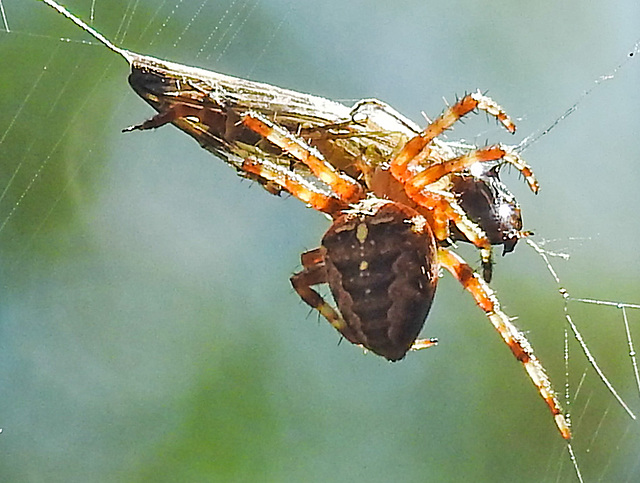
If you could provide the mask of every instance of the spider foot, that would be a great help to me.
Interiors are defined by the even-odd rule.
[[[432,338],[428,339],[416,339],[410,348],[411,351],[416,351],[429,348],[437,345],[438,343],[438,339],[436,338]]]

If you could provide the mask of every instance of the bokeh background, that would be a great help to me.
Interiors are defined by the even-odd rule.
[[[1,481],[576,481],[576,477],[547,410],[521,368],[471,300],[449,276],[444,277],[423,334],[440,338],[440,346],[392,364],[344,343],[327,323],[316,318],[291,290],[287,277],[298,269],[299,252],[316,247],[328,221],[294,199],[279,199],[244,180],[176,129],[121,134],[120,129],[148,118],[153,111],[128,88],[126,61],[90,40],[89,36],[37,0],[3,0],[11,32],[0,32],[0,450]],[[523,152],[542,182],[541,194],[533,197],[514,173],[503,176],[522,202],[526,226],[547,249],[571,254],[570,260],[551,259],[571,295],[640,303],[640,262],[637,254],[640,163],[640,60],[627,57],[640,37],[640,4],[635,0],[589,4],[575,0],[560,2],[263,0],[155,1],[96,0],[94,26],[118,44],[135,51],[320,95],[349,104],[365,96],[383,99],[417,122],[441,112],[443,101],[477,88],[488,91],[518,122],[519,134],[511,138],[482,116],[472,116],[448,136],[474,142],[517,142],[546,128],[579,100],[578,110]],[[640,430],[599,382],[570,336],[568,364],[564,362],[564,313],[557,286],[534,251],[523,244],[496,264],[495,285],[507,313],[517,315],[560,392],[568,381],[575,434],[574,446],[584,477],[590,481],[635,481],[640,473]],[[620,310],[571,302],[568,307],[604,370],[632,407],[640,411]],[[67,0],[64,5],[89,20],[92,0]],[[640,312],[629,310],[631,330],[640,345]],[[475,263],[475,251],[460,246],[460,252]],[[595,82],[621,65],[610,80]]]

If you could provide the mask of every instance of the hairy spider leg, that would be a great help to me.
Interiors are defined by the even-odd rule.
[[[281,166],[275,164],[265,159],[248,158],[243,161],[242,170],[252,174],[260,178],[271,182],[281,187],[295,197],[308,204],[313,208],[319,211],[332,215],[340,212],[348,207],[347,203],[335,197],[322,193],[311,183],[299,175]]]
[[[343,319],[340,313],[325,300],[312,286],[328,283],[328,275],[324,261],[323,248],[318,248],[301,254],[301,262],[303,266],[303,270],[293,275],[290,280],[294,289],[303,301],[316,310],[335,328],[348,340],[354,344],[363,347],[359,342],[358,337],[351,330]],[[425,349],[437,345],[438,341],[434,338],[428,339],[416,339],[409,350],[415,351]]]
[[[490,281],[492,273],[493,253],[490,240],[480,226],[470,220],[464,211],[456,201],[454,196],[449,193],[425,190],[411,192],[406,190],[411,199],[421,206],[429,210],[432,230],[437,240],[442,241],[447,240],[449,236],[449,223],[452,222],[469,241],[480,250],[481,264],[485,280]]]
[[[527,373],[551,411],[556,425],[563,438],[569,440],[571,436],[571,430],[555,392],[543,366],[534,354],[533,349],[525,335],[514,326],[507,315],[502,312],[497,298],[485,281],[481,279],[463,259],[452,251],[441,246],[438,250],[438,263],[450,272],[474,298],[475,302],[485,313],[513,354],[523,365]]]
[[[339,312],[326,302],[318,292],[311,288],[312,286],[328,282],[328,277],[321,247],[301,254],[301,259],[303,270],[293,275],[290,279],[292,286],[301,299],[327,319],[330,324],[344,335],[349,340],[354,343],[355,339]]]
[[[293,135],[285,129],[279,126],[257,112],[247,112],[242,119],[243,124],[307,166],[320,180],[324,182],[344,201],[348,203],[356,202],[364,197],[364,191],[362,187],[357,181],[335,169],[323,156],[319,151],[305,143],[302,139]]]
[[[407,169],[410,164],[423,164],[429,157],[431,150],[427,147],[433,140],[445,131],[451,128],[455,122],[476,109],[484,111],[493,116],[511,133],[515,132],[515,125],[503,109],[493,100],[478,91],[464,96],[451,106],[445,109],[443,113],[434,120],[419,134],[407,142],[395,158],[391,168],[392,174],[399,180],[403,182],[411,176],[411,172]]]
[[[531,189],[535,194],[539,189],[539,185],[530,167],[515,153],[505,146],[501,145],[492,145],[477,149],[456,158],[439,163],[428,164],[426,168],[413,176],[406,180],[406,188],[409,193],[421,190],[445,176],[455,173],[463,171],[478,162],[482,162],[493,161],[502,159],[517,168],[526,178]]]

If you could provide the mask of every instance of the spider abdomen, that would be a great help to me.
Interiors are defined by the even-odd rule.
[[[345,324],[341,331],[347,339],[393,361],[402,359],[419,334],[431,306],[437,282],[437,269],[435,240],[424,218],[412,209],[396,203],[380,202],[374,205],[365,202],[339,217],[325,235],[322,242],[329,286]]]

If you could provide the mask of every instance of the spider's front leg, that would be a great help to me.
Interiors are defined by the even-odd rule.
[[[532,347],[524,334],[515,327],[509,318],[501,309],[498,300],[493,292],[489,287],[462,258],[449,249],[438,248],[438,262],[451,273],[474,298],[475,302],[485,313],[494,327],[515,356],[523,365],[528,375],[551,411],[556,425],[562,436],[567,440],[571,438],[571,430],[555,392],[543,366],[535,355]]]
[[[515,132],[515,125],[503,109],[494,100],[478,92],[466,95],[448,108],[425,128],[421,133],[410,140],[395,158],[392,172],[396,178],[403,181],[411,174],[407,172],[407,166],[412,162],[419,162],[428,158],[429,154],[428,145],[437,137],[445,131],[451,128],[455,122],[476,109],[483,110],[494,117],[511,133]]]
[[[410,140],[394,158],[390,168],[394,177],[404,184],[414,175],[409,166],[429,166],[433,164],[429,162],[431,154],[430,144],[433,140],[445,131],[451,128],[456,122],[469,113],[475,110],[481,110],[494,117],[511,133],[515,133],[515,125],[503,109],[495,101],[479,92],[468,94],[449,107],[419,134]],[[523,174],[533,192],[538,192],[539,185],[531,169],[522,158],[510,148],[502,145],[494,145],[474,151],[465,156],[443,163],[429,172],[422,175],[420,182],[427,184],[450,173],[462,171],[475,162],[502,159],[511,164]]]

